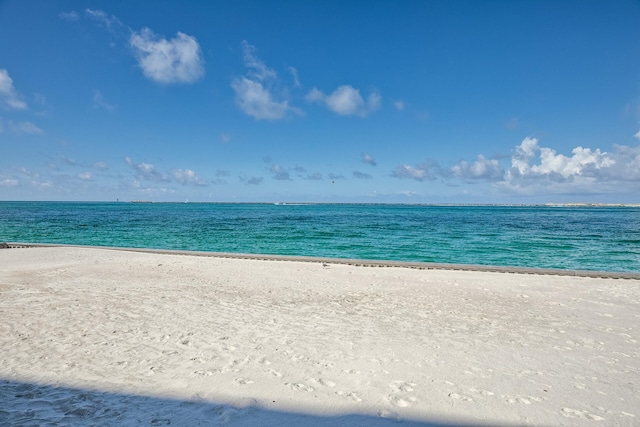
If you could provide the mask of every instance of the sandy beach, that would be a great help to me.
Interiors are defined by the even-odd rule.
[[[317,262],[251,260],[68,247],[0,249],[0,425],[121,425],[219,425],[242,426],[287,425],[346,425],[487,426],[579,426],[585,425],[640,426],[640,280],[487,272],[366,267]]]

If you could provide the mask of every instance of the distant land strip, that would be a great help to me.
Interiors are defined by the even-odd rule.
[[[252,260],[309,262],[328,264],[340,264],[364,267],[394,267],[427,270],[446,270],[480,272],[490,272],[581,277],[611,279],[621,279],[640,280],[640,273],[579,270],[494,266],[490,266],[470,264],[458,264],[419,262],[391,261],[383,260],[365,260],[355,259],[276,255],[221,252],[136,248],[100,246],[57,244],[6,242],[0,244],[0,249],[21,248],[58,247],[89,249],[100,249],[172,255],[183,255]]]

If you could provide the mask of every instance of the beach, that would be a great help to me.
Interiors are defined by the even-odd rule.
[[[486,426],[640,425],[640,280],[439,269],[420,270],[398,266],[376,267],[324,262],[241,259],[75,247],[36,247],[0,249],[0,425],[347,425]]]

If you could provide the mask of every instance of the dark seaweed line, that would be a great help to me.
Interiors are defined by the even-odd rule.
[[[154,249],[80,245],[50,244],[28,243],[10,242],[8,243],[0,243],[0,248],[21,248],[58,247],[100,249],[159,254],[200,256],[223,258],[274,261],[285,261],[308,262],[330,264],[340,264],[364,267],[394,267],[427,270],[442,270],[507,273],[522,274],[567,276],[611,279],[621,279],[640,280],[640,273],[613,272],[580,270],[572,270],[514,267],[489,266],[469,264],[452,264],[440,263],[350,259],[301,256],[292,256],[218,252]]]

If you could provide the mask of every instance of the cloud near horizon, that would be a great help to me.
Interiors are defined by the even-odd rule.
[[[164,84],[185,83],[193,83],[205,75],[204,64],[201,49],[195,37],[180,32],[172,39],[166,39],[157,35],[150,29],[145,27],[141,31],[131,33],[129,41],[139,65],[146,77],[158,83]]]
[[[498,189],[512,193],[525,194],[548,193],[552,194],[595,193],[603,191],[612,192],[623,192],[631,190],[634,182],[640,181],[640,146],[633,147],[614,145],[615,151],[611,153],[603,152],[599,149],[594,150],[580,146],[573,149],[570,156],[563,155],[550,148],[540,146],[537,138],[526,137],[515,149],[511,159],[511,167],[506,169],[495,159],[488,159],[481,155],[472,163],[463,160],[447,169],[434,161],[423,162],[413,166],[405,164],[400,165],[393,170],[391,176],[402,179],[411,179],[419,181],[460,179],[468,183],[484,181],[492,184]]]
[[[204,186],[208,185],[206,181],[201,178],[191,169],[171,169],[168,173],[164,173],[159,170],[152,164],[143,162],[139,163],[135,163],[130,157],[125,157],[124,159],[126,163],[136,174],[137,178],[155,182],[173,182],[181,185]]]

